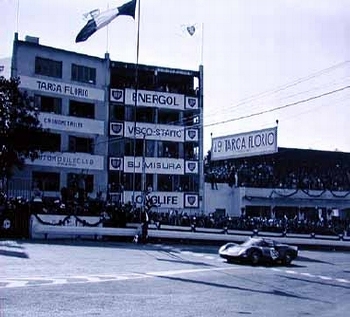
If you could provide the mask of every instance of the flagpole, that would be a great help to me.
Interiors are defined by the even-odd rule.
[[[138,80],[138,75],[139,53],[139,48],[140,20],[140,16],[141,0],[139,0],[138,3],[138,14],[137,29],[136,50],[136,55],[135,76],[135,83],[134,81],[135,89],[135,93],[134,114],[134,131],[136,131],[136,123],[137,119],[136,112],[137,108]],[[136,171],[135,170],[136,148],[136,133],[134,134],[133,147],[133,182],[132,180],[133,186],[133,193],[132,197],[133,207],[136,207],[135,194],[135,188],[136,182],[135,175]],[[141,213],[140,216],[141,217]],[[141,222],[141,218],[140,219]]]
[[[21,0],[17,0],[16,16],[16,31],[18,34],[19,22],[19,1]]]
[[[106,31],[106,53],[110,52],[109,51],[109,24],[107,24]],[[109,2],[107,2],[107,12],[109,9]]]
[[[203,65],[203,56],[204,40],[204,24],[202,21],[201,26],[201,40],[200,55],[200,65]]]

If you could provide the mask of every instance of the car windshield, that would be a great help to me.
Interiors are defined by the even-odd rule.
[[[259,245],[261,244],[263,240],[261,239],[257,239],[251,238],[253,239],[249,239],[247,240],[243,243],[240,245],[245,246]]]

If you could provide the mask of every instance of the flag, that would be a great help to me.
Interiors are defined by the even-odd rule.
[[[121,15],[126,15],[135,18],[135,14],[136,2],[138,0],[132,0],[119,7],[111,9],[105,11],[100,13],[98,9],[90,11],[86,16],[90,15],[91,18],[78,34],[75,41],[76,43],[85,41],[93,34],[98,30],[109,24],[113,20],[117,17]]]
[[[196,23],[194,24],[182,24],[181,27],[181,33],[185,35],[187,37],[193,37],[200,36],[201,31],[201,27]]]

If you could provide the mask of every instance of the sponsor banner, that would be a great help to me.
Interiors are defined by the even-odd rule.
[[[184,159],[161,158],[145,157],[145,174],[163,174],[180,175],[184,175]],[[124,172],[129,173],[143,173],[142,165],[143,157],[124,157]]]
[[[227,136],[214,138],[212,139],[211,158],[213,160],[218,160],[234,158],[243,157],[273,153],[277,152],[277,127],[261,130]]]
[[[185,164],[185,173],[196,174],[198,174],[199,170],[198,165],[198,161],[186,161]]]
[[[124,124],[121,122],[110,122],[110,126],[109,133],[111,136],[119,136],[123,137],[124,135]]]
[[[19,87],[32,90],[64,96],[78,98],[93,100],[104,101],[105,99],[105,93],[103,89],[92,88],[84,86],[77,85],[56,81],[52,81],[40,78],[24,76],[20,76],[21,83]]]
[[[98,120],[86,119],[68,116],[64,116],[50,113],[41,112],[38,117],[44,129],[56,130],[60,131],[71,132],[87,133],[92,134],[104,135],[104,122]]]
[[[184,110],[184,95],[172,93],[152,91],[141,90],[137,90],[137,106],[156,107],[161,108],[165,108],[179,110]],[[136,94],[134,89],[125,89],[125,105],[135,105]]]
[[[110,157],[109,160],[109,170],[114,171],[123,171],[123,158],[114,157]]]
[[[199,204],[199,198],[198,194],[193,194],[185,193],[184,196],[184,207],[187,208],[198,208]]]
[[[199,137],[198,136],[198,129],[196,128],[186,128],[185,137],[185,141],[191,141],[195,142],[198,141]]]
[[[39,158],[34,160],[28,159],[25,160],[25,164],[30,165],[41,166],[45,166],[59,168],[72,168],[94,170],[104,170],[104,156],[93,155],[86,153],[50,152],[44,152],[39,155]]]
[[[124,103],[124,90],[122,89],[117,89],[113,88],[111,89],[110,90],[110,100],[111,102],[115,102]]]
[[[193,97],[186,97],[185,100],[185,109],[198,109],[198,99]]]
[[[151,192],[151,193],[147,195],[151,198],[154,205],[158,206],[158,208],[183,208],[183,193],[179,192]],[[143,196],[142,198],[141,192],[135,192],[135,200],[133,200],[133,192],[131,191],[124,191],[124,203],[131,202],[135,201],[136,204],[139,208],[142,204]]]
[[[155,124],[143,123],[137,122],[135,127],[134,122],[125,122],[125,130],[124,136],[128,138],[132,138],[136,137],[138,139],[143,139],[144,135],[147,140],[160,140],[165,141],[184,142],[184,128],[180,126],[168,125]]]

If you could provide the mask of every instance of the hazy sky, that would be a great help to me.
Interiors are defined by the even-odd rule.
[[[349,122],[350,118],[350,19],[349,0],[141,0],[139,63],[197,70],[201,62],[204,67],[204,152],[210,149],[211,133],[214,137],[273,127],[278,119],[278,146],[350,152]],[[136,62],[136,47],[137,21],[129,17],[118,17],[106,28],[100,30],[85,42],[76,44],[75,37],[86,22],[83,18],[83,14],[97,8],[103,10],[123,4],[126,0],[21,0],[17,11],[18,0],[0,0],[1,19],[0,38],[0,58],[11,56],[14,32],[18,31],[21,40],[27,35],[39,37],[41,44],[101,57],[108,51],[112,60],[130,62]],[[196,24],[198,31],[197,36],[189,37],[182,31],[185,25]]]

